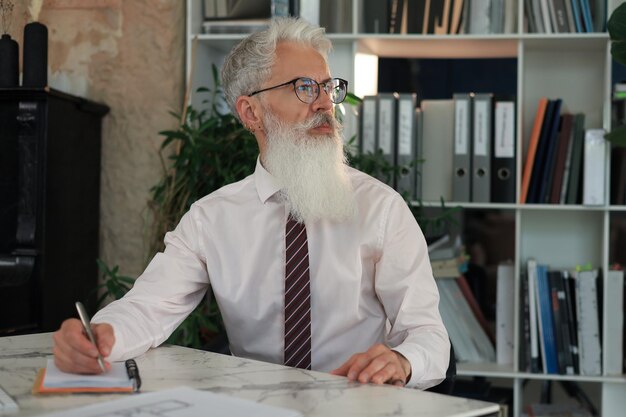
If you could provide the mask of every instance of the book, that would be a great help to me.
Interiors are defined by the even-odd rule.
[[[364,33],[389,33],[389,22],[390,12],[388,2],[377,0],[364,0],[362,9],[363,11],[363,15]]]
[[[580,204],[581,196],[580,188],[581,190],[582,165],[584,142],[584,128],[585,118],[584,114],[581,113],[574,116],[573,137],[572,136],[573,145],[570,166],[570,172],[566,200],[566,204]]]
[[[551,124],[555,109],[556,100],[549,100],[547,104],[545,115],[542,122],[541,131],[537,144],[537,148],[531,174],[527,198],[526,203],[540,203],[540,194],[541,186],[545,172],[545,162],[547,158],[549,143],[549,139]]]
[[[565,293],[562,272],[557,270],[548,272],[548,281],[550,292],[553,317],[555,342],[557,355],[558,370],[560,374],[574,374],[573,361],[570,348],[569,331],[567,320],[567,313],[565,305]]]
[[[540,352],[540,347],[539,332],[537,314],[537,292],[536,288],[537,284],[537,265],[536,260],[530,258],[527,262],[528,299],[529,301],[529,316],[530,338],[530,372],[540,372],[541,367]]]
[[[604,138],[605,131],[602,129],[589,129],[585,131],[584,146],[583,189],[583,204],[588,205],[603,205],[605,202],[605,184],[606,150],[606,141]]]
[[[596,376],[601,375],[601,351],[597,289],[598,269],[584,271],[578,271],[576,274],[576,303],[579,350],[579,367],[581,375],[585,375]]]
[[[40,370],[33,386],[33,394],[79,393],[80,392],[102,393],[107,392],[124,392],[129,393],[136,392],[140,389],[141,382],[135,361],[131,359],[124,362],[113,362],[109,371],[101,374],[91,375],[67,373],[58,369],[54,362],[54,359],[50,358],[47,361],[46,367]]]
[[[545,115],[548,102],[548,98],[542,97],[539,101],[529,142],[522,178],[522,184],[520,198],[520,203],[526,203],[530,183],[531,175],[533,171],[533,167],[538,144]]]
[[[545,265],[537,265],[537,286],[536,284],[539,328],[542,351],[542,356],[544,367],[544,373],[553,374],[558,374],[558,367],[557,350],[555,337],[553,313],[552,308],[552,300],[548,278],[548,267]]]
[[[566,303],[570,341],[570,351],[572,356],[573,368],[574,374],[580,374],[579,365],[578,340],[577,325],[576,302],[576,284],[575,280],[570,272],[564,269],[563,274],[563,279]]]
[[[549,203],[552,182],[553,180],[554,169],[561,117],[560,116],[562,100],[557,98],[554,102],[554,108],[548,131],[547,144],[547,151],[545,157],[543,172],[541,179],[537,203]]]
[[[621,375],[623,368],[623,345],[624,319],[624,270],[609,270],[605,277],[603,303],[603,324],[602,328],[604,333],[603,372],[604,375]]]
[[[269,26],[270,20],[268,19],[237,19],[235,20],[207,20],[202,23],[203,32],[209,34],[244,34],[251,33],[265,29]]]
[[[575,127],[574,125],[575,117],[576,116],[572,115],[569,137],[567,139],[567,148],[565,152],[565,158],[563,170],[563,174],[561,184],[561,188],[560,193],[558,199],[559,204],[566,204],[568,185],[569,185],[571,170],[571,162],[573,153],[574,143]]]
[[[496,307],[496,360],[498,364],[513,365],[514,347],[514,304],[512,301],[514,298],[514,265],[510,262],[499,264],[497,268],[497,284]]]
[[[559,204],[561,199],[561,194],[567,156],[571,137],[573,116],[570,114],[563,114],[561,117],[561,127],[558,135],[556,149],[555,161],[554,165],[552,182],[548,202],[552,204]]]
[[[457,279],[444,278],[435,280],[441,296],[440,305],[440,312],[445,325],[449,332],[449,335],[459,362],[493,362],[495,359],[495,350],[492,343],[474,315],[465,297],[460,290]]]

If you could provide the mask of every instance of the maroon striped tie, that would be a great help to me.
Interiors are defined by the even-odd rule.
[[[311,369],[311,328],[310,305],[310,288],[308,246],[306,231],[304,224],[298,223],[289,216],[286,226],[286,261],[285,284],[285,332],[284,365],[305,369]]]

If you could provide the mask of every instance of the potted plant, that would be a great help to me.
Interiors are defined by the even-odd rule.
[[[611,54],[614,60],[623,65],[626,65],[626,2],[622,2],[622,4],[615,9],[608,20],[607,26],[611,41]],[[618,146],[626,147],[626,125],[623,125],[614,129],[605,136],[605,138],[615,145]]]

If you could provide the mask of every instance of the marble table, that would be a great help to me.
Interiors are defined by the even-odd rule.
[[[345,378],[319,372],[301,370],[268,363],[175,346],[162,346],[136,358],[142,378],[142,392],[151,392],[178,386],[185,386],[233,396],[272,405],[299,410],[305,416],[331,417],[336,416],[440,416],[463,417],[497,415],[499,407],[494,404],[385,385],[381,386],[351,382]],[[0,386],[19,404],[20,410],[11,416],[30,416],[118,398],[126,394],[88,394],[33,396],[31,390],[38,368],[44,367],[47,358],[51,356],[51,333],[0,338]]]

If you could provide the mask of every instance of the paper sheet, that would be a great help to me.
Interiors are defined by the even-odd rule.
[[[19,407],[18,406],[10,396],[0,387],[0,413],[4,414],[5,412],[7,413],[17,411]]]
[[[180,387],[156,392],[132,395],[121,399],[58,412],[51,414],[46,414],[45,417],[124,417],[128,416],[139,417],[194,417],[198,416],[209,417],[215,416],[244,417],[301,417],[302,413],[293,410],[271,406],[220,394],[216,394],[184,387]]]

